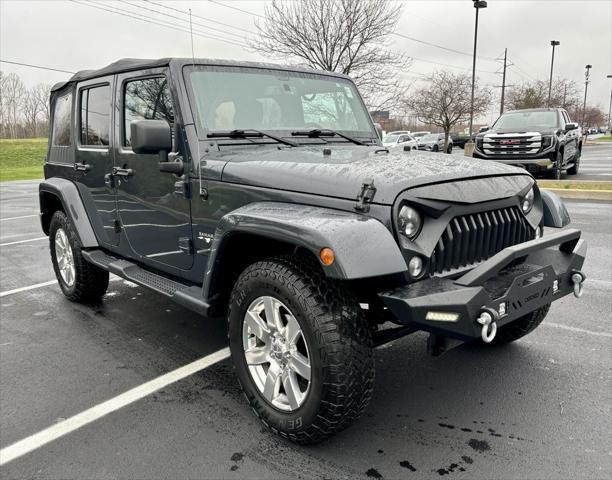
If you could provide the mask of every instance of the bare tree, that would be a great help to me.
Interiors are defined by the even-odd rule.
[[[22,103],[22,110],[25,121],[25,131],[26,135],[30,135],[36,138],[38,131],[38,122],[41,111],[39,100],[35,94],[34,89],[25,90]]]
[[[21,119],[21,110],[25,93],[25,87],[19,75],[12,73],[4,76],[2,80],[2,107],[4,120],[6,123],[9,138],[16,138],[18,134],[18,130]]]
[[[465,74],[456,74],[444,71],[432,73],[428,80],[428,84],[414,92],[407,101],[407,106],[417,117],[421,122],[439,127],[443,129],[445,136],[444,149],[446,153],[448,146],[448,140],[451,129],[457,124],[468,121],[470,116],[471,77]],[[485,113],[491,101],[491,91],[487,89],[481,89],[476,86],[474,98],[474,116]]]
[[[260,36],[250,44],[253,49],[263,54],[310,67],[350,75],[354,80],[371,110],[384,110],[400,104],[406,88],[396,73],[400,68],[405,71],[411,64],[410,58],[387,50],[386,44],[389,34],[395,27],[403,7],[388,0],[303,0],[295,2],[282,2],[275,0],[265,10],[265,20],[256,24]]]
[[[531,108],[539,108],[546,107],[548,102],[548,81],[540,80],[529,81],[509,88],[506,104],[508,108],[513,110]],[[580,91],[575,81],[563,78],[558,78],[553,81],[550,106],[564,108],[568,110],[574,109],[580,105]]]
[[[38,83],[32,90],[33,95],[38,101],[40,110],[42,114],[43,119],[48,125],[50,118],[50,93],[52,86],[51,84],[43,83]]]

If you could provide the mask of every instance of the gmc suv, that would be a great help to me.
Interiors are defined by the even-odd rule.
[[[582,146],[582,133],[578,124],[571,121],[567,112],[560,108],[541,108],[510,111],[502,114],[490,128],[484,127],[476,137],[474,154],[475,158],[492,160],[521,167],[534,174],[543,173],[551,174],[555,179],[561,179],[563,170],[569,175],[576,175],[579,169]]]

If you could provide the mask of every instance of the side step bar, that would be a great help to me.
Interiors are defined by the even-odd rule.
[[[197,286],[186,285],[166,277],[151,272],[129,261],[115,258],[100,250],[83,250],[82,253],[86,260],[95,265],[120,277],[137,284],[148,288],[158,293],[165,295],[177,303],[204,316],[208,316],[210,305],[202,298],[202,288]]]

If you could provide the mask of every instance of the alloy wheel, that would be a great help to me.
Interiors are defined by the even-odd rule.
[[[309,391],[311,380],[311,362],[306,339],[296,318],[282,302],[271,296],[262,296],[255,299],[250,305],[245,314],[243,324],[243,345],[245,358],[251,378],[266,401],[280,410],[291,412],[297,410],[304,403]]]
[[[66,233],[61,227],[56,231],[55,238],[55,251],[58,268],[63,281],[66,285],[70,287],[74,284],[76,276],[73,253]]]

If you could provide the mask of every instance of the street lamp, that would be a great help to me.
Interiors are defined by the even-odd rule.
[[[586,108],[587,94],[590,75],[590,70],[592,67],[592,65],[588,64],[585,67],[586,71],[585,72],[585,90],[583,106],[582,124],[584,125],[585,124],[586,112]]]
[[[550,76],[549,85],[548,100],[547,105],[550,109],[551,103],[551,95],[552,85],[553,73],[554,61],[555,47],[561,44],[559,43],[561,42],[554,40],[551,41],[552,51],[551,65]]]
[[[487,2],[483,0],[473,0],[474,7],[476,11],[475,20],[475,30],[474,37],[473,58],[472,77],[471,96],[470,111],[469,134],[469,138],[471,142],[473,128],[474,104],[475,82],[476,53],[477,49],[477,40],[478,26],[479,10],[487,7]]]
[[[612,132],[611,127],[611,123],[612,103],[612,87],[611,89],[610,100],[608,118],[608,127],[607,129],[609,135]],[[606,78],[612,78],[612,75],[608,74]]]

